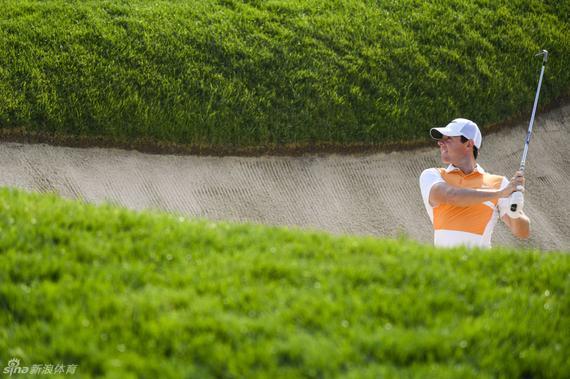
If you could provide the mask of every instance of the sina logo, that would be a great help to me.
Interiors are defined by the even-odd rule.
[[[14,374],[24,374],[28,373],[29,369],[29,367],[20,367],[20,360],[15,358],[12,358],[12,359],[8,361],[8,365],[4,368],[3,373],[8,375],[10,376]]]

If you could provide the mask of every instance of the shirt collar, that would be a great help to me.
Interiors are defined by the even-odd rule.
[[[451,163],[446,169],[445,172],[448,173],[456,171],[462,171]],[[484,174],[485,172],[485,170],[478,164],[476,164],[474,171],[474,172],[478,172],[480,174]]]

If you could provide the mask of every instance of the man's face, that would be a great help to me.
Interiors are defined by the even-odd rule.
[[[442,162],[446,164],[454,164],[460,162],[464,160],[468,154],[472,154],[470,149],[468,148],[469,142],[463,143],[461,141],[461,136],[455,136],[451,137],[447,136],[443,136],[441,140],[438,141]]]

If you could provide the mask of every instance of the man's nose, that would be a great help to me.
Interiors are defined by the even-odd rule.
[[[437,142],[439,146],[443,146],[444,145],[444,141],[442,140],[438,140]]]

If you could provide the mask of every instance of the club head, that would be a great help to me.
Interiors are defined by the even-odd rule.
[[[539,53],[534,56],[543,56],[543,63],[546,63],[548,58],[548,51],[543,49],[540,53]]]

